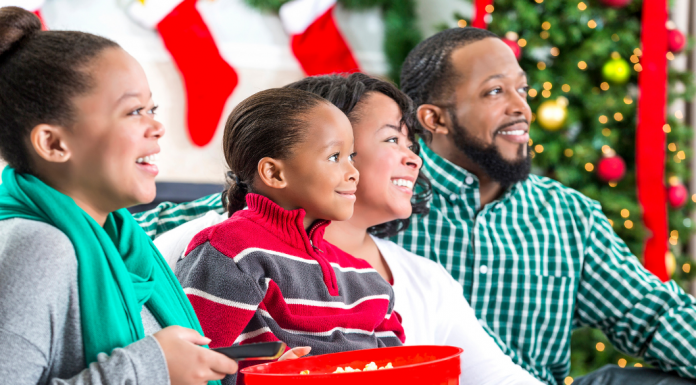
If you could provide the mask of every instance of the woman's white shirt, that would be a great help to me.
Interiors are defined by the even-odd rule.
[[[390,269],[394,280],[393,287],[395,295],[395,310],[401,315],[406,337],[406,345],[450,345],[460,347],[465,351],[461,357],[462,374],[460,378],[461,385],[510,384],[542,384],[507,357],[480,325],[471,307],[463,296],[463,288],[437,263],[416,255],[390,241],[372,237]],[[203,229],[222,222],[228,218],[226,213],[222,214],[211,211],[202,217],[186,223],[159,236],[154,242],[172,270],[185,251],[193,237]]]
[[[220,214],[214,211],[210,211],[203,216],[183,224],[173,229],[162,234],[153,241],[170,267],[174,271],[177,262],[183,255],[194,236],[204,229],[225,221],[228,217],[226,213]]]

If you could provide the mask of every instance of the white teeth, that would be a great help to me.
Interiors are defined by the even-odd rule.
[[[399,186],[406,187],[410,189],[413,189],[414,183],[411,181],[403,179],[395,179],[391,181],[394,185]]]
[[[143,163],[150,164],[154,164],[157,160],[158,157],[157,154],[153,154],[144,157],[138,158],[136,161],[136,163],[143,164]]]
[[[526,132],[523,130],[511,130],[509,131],[500,131],[499,134],[504,135],[522,135]]]

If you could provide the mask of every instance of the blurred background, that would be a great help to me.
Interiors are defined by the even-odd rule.
[[[161,142],[157,200],[188,201],[223,189],[225,165],[220,146],[225,118],[237,103],[257,91],[284,85],[312,74],[357,70],[397,82],[401,62],[415,44],[441,30],[475,25],[486,27],[505,39],[528,74],[530,88],[528,100],[534,114],[530,144],[533,150],[533,172],[556,179],[601,203],[615,230],[639,258],[643,257],[643,244],[649,232],[643,225],[644,211],[637,199],[636,162],[643,152],[636,145],[637,108],[640,98],[639,74],[644,69],[641,33],[645,23],[642,0],[315,0],[313,7],[291,6],[287,0],[13,0],[38,11],[47,28],[86,31],[113,39],[142,64],[159,108],[158,118],[168,130]],[[669,276],[688,291],[694,293],[692,261],[696,259],[696,241],[693,236],[696,189],[693,131],[696,115],[692,100],[696,87],[693,74],[696,64],[691,36],[696,33],[696,5],[693,0],[671,0],[666,28],[668,77],[661,87],[668,94],[665,123],[653,128],[665,132],[665,153],[664,184],[669,221],[668,250],[663,259]],[[571,375],[564,382],[611,362],[623,367],[645,364],[614,349],[600,331],[580,328],[573,336]]]

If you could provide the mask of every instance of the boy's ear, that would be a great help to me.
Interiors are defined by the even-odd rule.
[[[257,168],[260,182],[268,187],[276,189],[282,189],[287,186],[287,182],[284,176],[284,165],[282,161],[268,157],[264,157],[259,162]]]

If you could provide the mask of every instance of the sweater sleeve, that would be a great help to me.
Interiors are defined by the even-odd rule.
[[[82,371],[77,375],[67,380],[53,379],[49,384],[54,385],[82,385],[113,384],[169,384],[170,380],[164,356],[155,337],[150,336],[122,348],[114,349],[109,356],[102,352],[97,356],[98,361],[93,363],[86,369]]]
[[[682,290],[674,281],[662,282],[644,268],[620,238],[616,235],[598,203],[594,203],[585,246],[585,257],[575,310],[575,324],[600,328],[620,351],[631,355],[644,357],[647,362],[666,371],[677,371],[680,376],[696,379],[696,299]]]
[[[231,346],[243,332],[254,316],[261,302],[265,296],[265,282],[263,277],[254,278],[240,269],[234,259],[216,250],[208,241],[196,247],[176,264],[176,274],[196,313],[205,336],[212,340],[209,346],[213,348]],[[257,333],[261,334],[266,331],[259,327],[259,330],[250,330],[249,333]]]
[[[0,379],[11,379],[14,384],[169,384],[169,379],[165,358],[156,340],[150,337],[113,351],[110,355],[100,354],[97,361],[85,369],[81,332],[79,298],[77,291],[77,265],[72,244],[63,233],[51,226],[39,222],[17,219],[0,221],[0,318]]]

